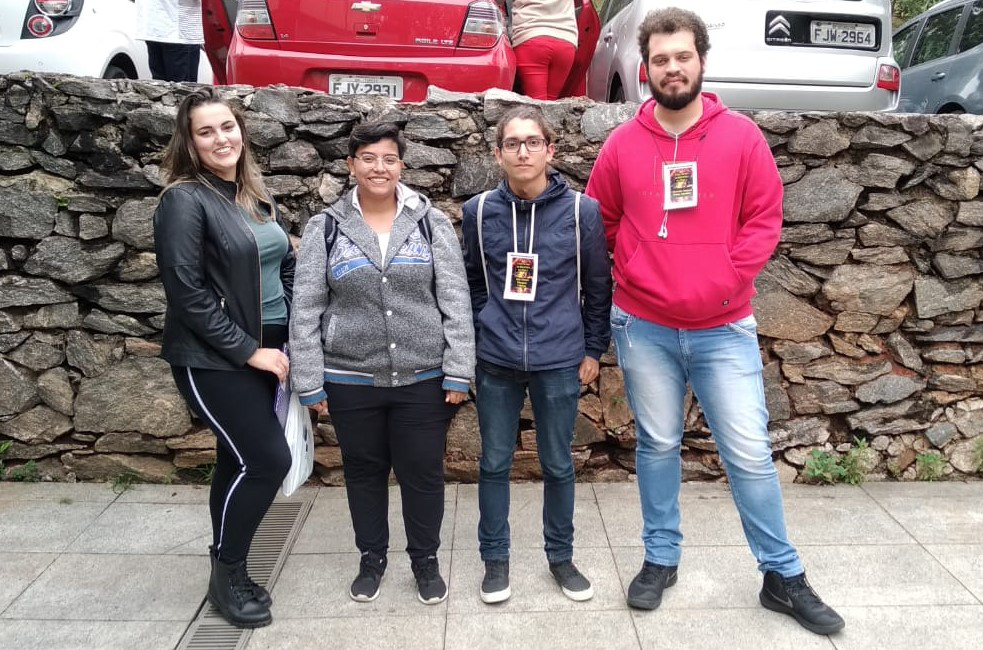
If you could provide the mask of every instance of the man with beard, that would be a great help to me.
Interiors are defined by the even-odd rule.
[[[636,419],[636,464],[643,519],[644,565],[627,590],[629,606],[653,610],[660,605],[664,589],[676,584],[681,548],[679,497],[685,392],[691,386],[702,408],[719,450],[747,540],[765,578],[759,598],[764,607],[793,616],[803,627],[822,635],[842,630],[845,621],[819,598],[806,580],[800,558],[787,537],[779,479],[772,459],[756,325],[751,306],[755,277],[768,261],[780,238],[782,219],[782,184],[767,143],[753,121],[727,109],[715,95],[701,91],[709,38],[703,21],[693,12],[671,8],[650,13],[639,29],[639,44],[653,97],[642,105],[634,119],[613,131],[598,156],[586,192],[600,203],[609,247],[614,251],[615,293],[610,321],[629,402]]]

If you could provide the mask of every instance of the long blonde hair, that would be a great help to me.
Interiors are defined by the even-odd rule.
[[[199,182],[214,188],[203,173],[208,170],[202,164],[195,149],[191,128],[191,115],[194,109],[207,104],[220,104],[229,108],[239,127],[242,137],[242,147],[236,170],[237,191],[235,203],[256,221],[262,223],[272,218],[274,209],[264,184],[260,170],[252,155],[251,146],[246,125],[242,117],[213,87],[207,86],[195,90],[183,99],[178,109],[176,129],[166,148],[161,166],[161,171],[169,187],[184,182]],[[262,204],[270,205],[269,216],[260,208]]]

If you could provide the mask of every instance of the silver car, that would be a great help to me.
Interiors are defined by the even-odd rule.
[[[967,113],[983,114],[983,0],[945,0],[903,25],[895,33],[893,39],[895,56],[902,68],[902,90],[898,110],[902,112],[931,113]]]
[[[711,46],[706,65],[704,90],[717,93],[728,107],[743,109],[850,111],[880,111],[896,109],[899,95],[900,69],[891,54],[891,0],[604,0],[599,10],[602,25],[599,40],[588,74],[588,96],[599,101],[642,101],[651,96],[637,43],[637,29],[649,11],[675,5],[698,13],[708,26]]]

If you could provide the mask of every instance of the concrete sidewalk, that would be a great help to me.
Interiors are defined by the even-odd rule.
[[[785,486],[789,528],[817,591],[846,618],[846,630],[830,638],[811,635],[789,618],[766,611],[756,602],[760,581],[726,485],[684,485],[682,502],[685,548],[679,581],[656,612],[635,612],[625,606],[625,589],[642,562],[637,488],[634,483],[577,485],[575,560],[596,586],[594,599],[582,604],[565,599],[551,580],[541,546],[541,484],[513,484],[512,600],[500,606],[486,606],[477,598],[482,569],[477,552],[477,486],[448,486],[440,562],[451,591],[447,602],[430,608],[416,601],[395,490],[391,495],[392,550],[381,596],[371,604],[354,603],[346,594],[358,563],[343,489],[311,487],[303,496],[315,498],[313,508],[274,588],[274,624],[253,633],[248,648],[373,648],[482,649],[563,647],[616,649],[625,648],[862,648],[977,649],[983,646],[983,483],[873,483],[858,487]],[[209,531],[207,488],[188,486],[137,486],[119,496],[102,484],[0,484],[0,649],[174,648],[197,610],[207,585]]]

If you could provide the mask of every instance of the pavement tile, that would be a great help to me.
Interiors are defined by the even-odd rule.
[[[754,558],[746,547],[729,546],[725,547],[701,547],[685,548],[679,567],[679,578],[677,584],[666,590],[660,610],[754,608],[759,607],[757,597],[762,582]],[[641,548],[614,548],[613,551],[624,593],[643,565],[644,555]]]
[[[702,490],[684,490],[680,495],[681,528],[684,546],[722,546],[746,544],[738,513],[729,492],[713,484]],[[610,545],[614,547],[641,547],[642,518],[637,490],[597,490],[598,505]]]
[[[447,608],[447,601],[438,605],[428,606],[419,602],[408,556],[401,552],[391,552],[386,573],[382,582],[379,597],[371,603],[354,602],[349,595],[349,587],[358,572],[359,553],[345,553],[292,555],[288,558],[272,592],[274,600],[273,612],[275,617],[282,615],[294,618],[317,618],[360,617],[364,619],[393,616],[443,617]],[[452,569],[449,553],[441,551],[438,555],[441,566],[441,573],[448,582],[452,598],[454,586],[448,579]]]
[[[512,597],[506,602],[491,606],[480,601],[480,584],[484,574],[484,566],[476,552],[471,550],[455,550],[453,554],[453,567],[450,584],[449,612],[454,614],[500,612],[554,612],[571,611],[580,612],[625,609],[624,597],[612,559],[611,551],[606,548],[576,548],[574,558],[576,565],[591,582],[595,593],[591,600],[580,602],[573,601],[565,597],[550,573],[545,556],[542,550],[523,548],[513,549],[510,560],[510,582]]]
[[[0,614],[10,605],[24,589],[28,587],[56,558],[56,554],[40,553],[11,553],[3,553],[3,560],[0,564]],[[0,647],[4,647],[0,642]]]
[[[38,500],[0,501],[0,548],[7,552],[62,552],[107,508],[107,503],[75,501],[63,495],[58,501]]]
[[[543,501],[542,486],[537,484],[538,490],[526,489],[512,490],[510,496],[510,510],[511,548],[544,548],[542,516]],[[580,547],[608,547],[608,541],[598,507],[589,488],[584,491],[581,487],[582,498],[575,498],[574,505],[575,546]],[[476,551],[479,547],[477,536],[479,513],[477,491],[468,489],[475,486],[462,486],[457,513],[453,549],[472,549]]]
[[[194,554],[207,555],[208,547],[212,540],[211,523],[208,504],[162,503],[113,503],[67,548],[69,552],[80,553],[153,554]]]
[[[925,547],[948,571],[983,603],[983,543],[974,545],[930,545]]]
[[[66,499],[77,502],[110,503],[118,497],[113,491],[108,483],[65,483],[43,482],[31,483],[9,482],[0,482],[0,501],[59,501]]]
[[[916,648],[920,650],[979,650],[983,636],[983,606],[961,606],[957,607],[844,607],[839,610],[847,622],[845,629],[831,638],[838,650],[896,650],[906,648]]]
[[[323,489],[315,501],[311,511],[292,549],[292,553],[347,553],[356,550],[355,539],[347,498],[338,499],[335,493],[325,494]],[[401,499],[398,487],[391,487],[389,491],[389,507],[390,551],[401,551],[405,549],[407,542],[403,523]],[[441,528],[441,539],[444,546],[449,548],[452,542],[456,511],[456,486],[449,486],[445,491],[444,517]]]
[[[909,532],[921,544],[974,544],[983,540],[983,490],[975,495],[965,496],[931,497],[923,495],[899,496],[875,495],[877,502]]]
[[[677,609],[660,609],[652,612],[633,610],[632,615],[642,649],[703,650],[707,648],[724,648],[732,650],[833,650],[834,646],[828,637],[816,635],[804,629],[792,618],[759,608],[754,610],[740,609],[721,610]]]
[[[803,491],[797,496],[784,499],[788,535],[796,546],[817,545],[869,544],[873,545],[892,544],[916,544],[914,540],[903,527],[881,508],[876,501],[862,491],[855,488],[847,492],[841,492],[839,496],[822,492],[819,496],[807,497]]]
[[[853,606],[857,607],[933,605],[959,605],[979,603],[930,553],[920,546],[907,545],[853,546],[827,546],[803,547],[799,549],[809,580],[821,597],[834,607]]]
[[[0,647],[21,650],[131,650],[135,648],[148,649],[175,648],[188,624],[182,622],[134,622],[23,620],[4,620],[0,628]]]
[[[448,614],[445,647],[449,650],[501,650],[505,648],[602,648],[606,650],[627,650],[640,648],[628,611],[592,612],[589,617],[577,612],[503,612]]]
[[[286,648],[293,650],[320,650],[328,646],[334,650],[396,649],[403,650],[436,650],[444,647],[444,634],[445,622],[443,617],[429,616],[375,616],[370,619],[371,624],[367,625],[363,617],[298,619],[274,615],[273,625],[254,631],[247,646],[248,650],[279,650]]]
[[[186,504],[208,504],[209,500],[210,486],[206,485],[163,485],[137,484],[130,487],[120,494],[117,503],[171,504],[175,503]]]
[[[876,499],[881,497],[902,498],[912,497],[919,498],[933,498],[944,499],[954,497],[976,497],[983,498],[983,481],[970,482],[966,481],[939,481],[935,482],[913,481],[905,482],[877,481],[864,483],[860,488]]]
[[[190,621],[204,598],[208,577],[208,560],[203,557],[179,556],[91,555],[65,555],[59,557],[3,614],[2,618],[46,620],[99,621]]]

